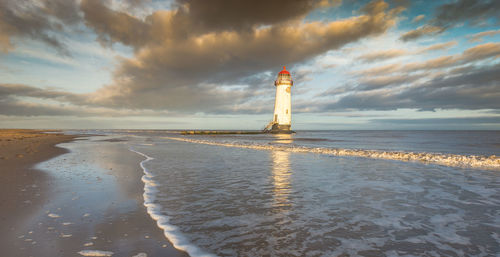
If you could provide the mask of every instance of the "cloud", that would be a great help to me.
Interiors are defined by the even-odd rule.
[[[361,55],[355,58],[365,63],[369,63],[378,61],[382,61],[398,57],[403,56],[414,54],[419,54],[432,51],[443,50],[448,49],[458,44],[456,40],[448,42],[442,43],[438,43],[427,47],[423,47],[417,50],[413,51],[404,50],[400,49],[390,49],[386,50],[374,51]],[[377,70],[377,72],[384,72],[388,70]]]
[[[382,61],[402,56],[406,56],[414,54],[420,54],[432,51],[443,50],[448,49],[458,44],[456,40],[448,42],[443,43],[439,43],[425,47],[423,47],[417,50],[413,51],[398,49],[392,49],[376,51],[372,51],[366,54],[361,55],[355,58],[365,63],[369,63],[378,61]],[[379,73],[388,72],[393,68],[397,68],[393,65],[388,65],[386,66],[380,66],[373,70],[373,72]]]
[[[448,125],[446,126],[454,125],[481,125],[500,124],[500,116],[481,116],[477,117],[464,117],[442,118],[431,118],[409,119],[402,119],[398,118],[388,119],[372,119],[371,122],[379,123],[384,124],[407,125],[430,125],[434,127],[436,125]]]
[[[421,26],[414,30],[412,30],[403,34],[400,38],[401,40],[406,41],[414,40],[423,36],[433,35],[438,34],[444,31],[444,28],[437,26],[427,25],[423,25],[425,26]]]
[[[486,44],[479,45],[468,49],[464,51],[460,59],[462,61],[475,61],[484,59],[497,56],[500,55],[500,43],[484,43]]]
[[[478,42],[482,41],[483,37],[489,36],[493,36],[499,34],[500,34],[500,29],[498,30],[491,30],[482,32],[467,36],[469,38],[469,42]]]
[[[359,85],[353,88],[357,90],[371,90],[390,86],[394,85],[401,86],[399,85],[410,83],[422,77],[422,75],[411,75],[406,74],[402,75],[397,75],[381,76],[366,78],[361,78],[359,81]]]
[[[428,60],[403,64],[397,63],[375,66],[355,73],[353,79],[345,85],[331,88],[320,94],[315,95],[320,99],[301,103],[310,112],[327,112],[347,110],[395,110],[404,108],[425,110],[446,109],[472,110],[483,109],[500,109],[500,65],[497,60],[500,55],[500,43],[486,43],[469,48],[458,54],[438,57]],[[415,51],[416,55],[425,48]]]
[[[465,50],[462,54],[458,55],[443,56],[432,59],[427,61],[410,63],[402,66],[399,70],[403,72],[412,72],[422,70],[429,70],[443,68],[460,65],[468,63],[482,60],[490,58],[494,58],[500,55],[500,43],[486,43],[484,44],[475,46]]]
[[[245,30],[250,30],[259,25],[268,25],[275,24],[293,19],[302,18],[311,11],[320,7],[326,7],[340,4],[341,0],[304,0],[300,1],[278,0],[269,1],[265,0],[241,1],[211,0],[213,1],[197,0],[176,0],[180,8],[173,14],[173,18],[174,23],[181,22],[193,28],[197,28],[203,30],[217,31],[234,30],[238,31]]]
[[[448,67],[455,65],[458,65],[457,60],[458,59],[453,56],[442,56],[433,59],[421,62],[417,62],[409,63],[400,67],[399,71],[402,72],[414,72],[423,70],[427,70],[438,69]]]
[[[54,90],[48,89],[43,89],[26,85],[20,84],[0,84],[0,99],[6,99],[10,97],[30,97],[42,99],[52,99],[69,102],[76,102],[74,103],[82,102],[82,99],[78,95],[71,93]]]
[[[60,105],[63,102],[69,102],[73,96],[72,94],[48,89],[43,89],[20,84],[0,84],[0,115],[38,116],[41,115],[51,115],[55,116],[62,115],[74,115],[83,111],[76,112],[65,106]],[[59,105],[49,104],[35,103],[21,99],[30,98],[37,99],[38,102],[44,99],[49,99],[57,101],[60,103]]]
[[[15,116],[90,116],[95,116],[103,114],[107,112],[97,113],[95,112],[90,115],[89,110],[84,110],[80,107],[74,107],[62,105],[47,104],[35,103],[27,101],[23,101],[14,99],[0,99],[0,115]]]
[[[439,50],[443,50],[448,49],[458,44],[459,43],[455,40],[452,41],[443,43],[439,43],[426,47],[422,48],[417,51],[417,53],[421,53],[433,51]]]
[[[102,107],[87,107],[83,108],[80,106],[68,104],[40,103],[13,98],[7,99],[0,99],[0,115],[11,116],[64,116],[87,117],[138,117],[167,116],[174,116],[170,113],[165,111],[136,110],[104,108]]]
[[[466,21],[471,23],[471,25],[481,25],[489,19],[493,19],[498,20],[498,13],[500,13],[500,2],[496,0],[460,0],[445,4],[438,7],[435,14],[433,23],[441,27],[449,28]]]
[[[119,108],[107,108],[92,105],[88,94],[77,94],[55,90],[48,88],[41,88],[20,84],[4,84],[0,83],[0,115],[31,116],[78,116],[82,117],[97,116],[115,117],[120,116],[155,116],[172,114],[166,111],[134,110]]]
[[[415,23],[420,21],[424,19],[425,17],[426,16],[422,14],[422,15],[415,16],[413,20],[411,21]]]
[[[371,62],[389,59],[397,57],[402,56],[408,53],[407,51],[399,49],[389,49],[391,50],[386,50],[375,52],[368,53],[358,57],[358,59],[364,62]]]
[[[138,48],[147,42],[151,35],[151,25],[127,13],[114,11],[105,6],[100,0],[82,0],[81,5],[81,10],[84,14],[85,22],[87,26],[92,27],[98,36],[98,40],[101,44],[110,46],[112,44],[116,42],[120,42],[124,44]]]
[[[50,89],[46,89],[20,84],[4,84],[0,83],[0,115],[12,115],[29,116],[50,115],[54,116],[67,115],[77,115],[77,116],[93,114],[102,114],[105,112],[96,112],[96,109],[90,108],[86,104],[86,95],[82,94],[76,94]],[[107,110],[111,113],[113,113],[113,110]],[[45,103],[48,101],[52,103]]]
[[[362,70],[356,71],[355,74],[367,76],[376,76],[380,74],[386,74],[395,72],[399,70],[401,65],[397,64],[386,64],[388,65],[378,66],[377,64],[377,66]]]
[[[450,28],[454,27],[467,22],[471,25],[484,25],[492,22],[498,24],[499,19],[498,13],[500,13],[500,1],[494,0],[459,0],[453,2],[444,4],[438,7],[432,19],[429,20],[429,23],[414,30],[409,31],[401,36],[400,39],[404,41],[414,40],[424,36],[435,35],[443,32]]]
[[[442,109],[466,109],[470,110],[485,109],[496,109],[500,108],[500,103],[498,100],[500,96],[500,63],[489,67],[483,67],[471,69],[467,71],[452,71],[442,76],[438,76],[426,81],[414,83],[407,87],[384,88],[368,91],[352,91],[345,95],[340,97],[333,101],[309,103],[316,106],[314,111],[334,111],[350,109],[365,110],[394,110],[403,108],[427,110]]]
[[[381,66],[377,66],[356,72],[356,74],[367,76],[376,76],[380,74],[385,74],[398,72],[407,73],[422,71],[427,71],[451,67],[492,58],[495,58],[500,55],[500,43],[487,43],[478,45],[465,50],[463,53],[455,55],[441,56],[429,60],[418,62],[412,62],[405,64],[389,64]],[[447,43],[434,45],[429,47],[418,50],[416,53],[433,50],[440,48],[448,47],[448,45],[453,45],[453,41]]]
[[[112,80],[95,92],[84,94],[65,92],[59,89],[0,82],[0,116],[30,120],[44,119],[48,116],[82,117],[81,120],[97,120],[101,117],[132,117],[136,119],[143,116],[166,117],[205,114],[241,114],[263,114],[271,112],[274,96],[273,80],[283,65],[289,66],[297,86],[294,90],[294,113],[319,113],[326,115],[341,111],[353,116],[363,114],[357,110],[394,110],[398,109],[429,110],[441,109],[494,111],[499,109],[500,89],[499,69],[500,43],[494,42],[474,46],[458,54],[449,55],[444,51],[458,45],[457,40],[422,46],[406,42],[428,35],[438,34],[460,23],[479,24],[483,18],[463,17],[453,22],[438,22],[438,18],[429,14],[413,17],[414,27],[423,26],[399,36],[393,29],[403,8],[392,6],[383,1],[372,1],[348,17],[337,20],[312,20],[321,10],[338,5],[340,1],[238,1],[238,12],[234,11],[234,1],[173,0],[171,6],[164,10],[151,10],[157,3],[137,0],[112,1],[108,0],[30,0],[24,1],[0,0],[0,49],[10,51],[19,40],[30,39],[41,41],[63,53],[67,51],[66,44],[74,49],[80,47],[70,42],[89,36],[74,33],[84,25],[95,32],[98,41],[105,47],[127,46],[127,57],[116,57]],[[24,45],[15,51],[26,56],[77,66],[79,59],[71,59],[66,56],[46,56],[41,52],[26,50]],[[400,119],[401,124],[446,124],[488,123],[488,117],[467,120],[464,116],[462,120],[424,120]],[[471,35],[467,38],[476,42],[482,38],[498,34],[496,29]],[[325,83],[342,85],[320,93]],[[372,122],[392,124],[385,116]],[[364,50],[359,47],[359,41],[370,49]],[[490,12],[488,21],[498,20]],[[34,74],[35,80],[31,78],[16,81],[35,81],[38,77]],[[385,65],[376,65],[383,60]],[[39,64],[30,64],[29,69]]]
[[[126,9],[132,10],[138,8],[143,8],[147,5],[145,4],[149,4],[153,1],[151,0],[122,0],[121,4],[123,4],[124,5]]]
[[[270,86],[276,74],[267,72],[283,65],[303,62],[329,51],[358,40],[383,33],[396,24],[396,15],[403,11],[401,7],[390,9],[388,4],[382,1],[373,1],[363,7],[358,16],[331,22],[305,22],[301,20],[311,10],[336,3],[332,1],[297,1],[294,11],[290,10],[286,16],[272,17],[270,12],[257,20],[250,19],[241,14],[242,21],[234,21],[232,26],[214,23],[200,24],[198,19],[204,15],[213,15],[210,10],[197,6],[206,4],[198,1],[180,2],[179,10],[155,11],[143,19],[124,12],[111,9],[103,2],[95,0],[83,0],[80,5],[85,24],[95,30],[98,35],[98,41],[107,46],[117,42],[133,47],[135,55],[131,58],[119,58],[120,63],[114,72],[113,82],[93,93],[77,94],[19,84],[0,84],[0,97],[3,115],[14,115],[98,115],[105,111],[118,115],[132,115],[139,112],[153,115],[164,112],[244,113],[263,113],[272,99],[264,98],[274,89]],[[216,13],[222,19],[236,19],[232,14]],[[293,78],[298,81],[309,79],[298,72]],[[263,7],[254,6],[256,12]],[[256,3],[265,5],[264,1]]]
[[[11,50],[14,46],[12,39],[13,37],[30,38],[35,40],[39,40],[52,47],[64,54],[68,54],[65,44],[60,39],[57,33],[64,31],[65,27],[77,24],[80,20],[77,3],[73,0],[43,0],[39,1],[33,0],[20,1],[14,0],[0,0],[0,51],[7,52]]]
[[[153,109],[163,109],[193,112],[209,112],[225,108],[229,110],[253,100],[261,93],[250,87],[233,87],[250,76],[280,67],[284,64],[293,64],[303,62],[330,50],[337,49],[346,44],[371,36],[383,33],[396,24],[396,16],[403,8],[389,9],[388,4],[382,1],[372,1],[363,8],[359,16],[331,22],[305,22],[296,19],[321,4],[317,1],[305,2],[299,1],[287,8],[296,8],[300,10],[286,12],[273,17],[271,12],[255,20],[243,11],[235,17],[233,11],[224,7],[220,10],[205,10],[207,1],[190,1],[179,9],[168,11],[157,11],[142,20],[122,12],[111,10],[98,1],[82,0],[82,8],[87,25],[94,28],[102,42],[119,42],[135,47],[135,57],[124,59],[114,73],[113,83],[96,92],[92,100],[95,105],[114,107]],[[257,1],[251,11],[257,11],[266,6],[267,1]],[[215,21],[200,25],[199,18],[206,16]],[[219,24],[214,15],[225,21]],[[309,2],[305,11],[302,5]],[[238,17],[242,20],[229,21]]]
[[[160,44],[171,41],[176,42],[185,40],[190,37],[202,35],[208,32],[241,31],[251,32],[256,26],[265,25],[271,25],[295,19],[303,18],[308,13],[316,8],[335,4],[340,1],[311,0],[297,1],[278,0],[274,1],[259,0],[255,1],[234,1],[216,0],[212,1],[196,0],[177,0],[173,11],[163,10],[153,12],[144,19],[140,19],[126,12],[113,10],[101,0],[82,0],[81,6],[87,26],[91,27],[98,35],[100,42],[107,45],[118,42],[131,46],[138,49],[145,45]]]

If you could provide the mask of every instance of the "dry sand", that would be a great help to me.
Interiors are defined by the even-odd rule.
[[[144,253],[148,256],[187,256],[186,253],[176,250],[166,239],[161,231],[147,213],[142,203],[143,184],[140,179],[143,174],[139,166],[140,157],[131,152],[129,156],[123,156],[124,162],[109,162],[109,172],[120,181],[117,195],[126,193],[128,198],[135,201],[131,208],[128,203],[126,213],[114,207],[121,205],[107,195],[109,188],[102,190],[102,199],[107,205],[105,214],[95,215],[103,210],[103,204],[97,205],[84,197],[73,197],[75,190],[60,183],[61,178],[53,173],[33,169],[34,165],[68,152],[64,149],[54,145],[74,140],[75,136],[56,134],[48,134],[33,130],[0,130],[0,256],[81,256],[85,254],[92,254],[94,250],[113,252],[115,256],[132,256]],[[81,186],[80,191],[91,190],[95,194],[99,194],[99,188],[86,181],[87,177],[81,174],[61,175]],[[55,208],[57,200],[62,203],[70,197],[75,206],[62,206],[47,214],[49,208]],[[94,215],[87,217],[80,214],[75,215],[73,210],[77,207]]]

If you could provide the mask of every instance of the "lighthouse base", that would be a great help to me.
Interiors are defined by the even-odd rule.
[[[277,123],[273,124],[271,130],[268,132],[275,134],[288,134],[295,133],[295,132],[291,130],[291,125],[275,124]]]

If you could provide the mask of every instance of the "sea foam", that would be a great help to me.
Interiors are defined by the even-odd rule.
[[[489,156],[475,155],[464,155],[437,153],[417,152],[393,151],[368,150],[358,149],[324,148],[326,147],[311,147],[291,145],[252,144],[240,142],[218,142],[206,140],[174,137],[164,137],[162,138],[173,140],[201,144],[252,149],[263,150],[274,150],[290,152],[305,153],[315,153],[336,156],[359,157],[390,160],[427,163],[455,167],[468,167],[495,170],[500,170],[500,157],[493,155]]]
[[[129,150],[138,154],[146,158],[146,159],[140,162],[140,166],[143,170],[144,174],[141,179],[145,183],[143,196],[144,198],[144,205],[147,209],[147,211],[151,218],[157,222],[157,226],[161,228],[164,232],[165,237],[173,244],[176,249],[183,250],[193,257],[211,257],[215,255],[204,252],[196,246],[190,243],[181,233],[177,227],[170,224],[169,221],[169,217],[161,213],[162,208],[156,201],[156,194],[158,191],[157,186],[154,180],[154,175],[149,171],[147,169],[144,164],[149,161],[155,159],[131,148]]]
[[[92,250],[82,250],[78,252],[78,253],[83,256],[112,256],[114,253],[110,251]]]

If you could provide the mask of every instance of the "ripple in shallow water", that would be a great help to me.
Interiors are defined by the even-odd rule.
[[[208,252],[223,256],[261,256],[265,255],[284,256],[334,256],[344,254],[371,256],[376,255],[482,255],[493,254],[499,250],[498,238],[500,202],[497,198],[500,193],[499,182],[495,171],[477,171],[414,163],[392,162],[362,158],[332,158],[325,155],[300,154],[290,151],[257,151],[247,148],[170,141],[152,146],[137,146],[138,150],[156,158],[145,164],[157,185],[156,202],[162,209],[158,212],[169,217],[169,223],[192,244]]]

